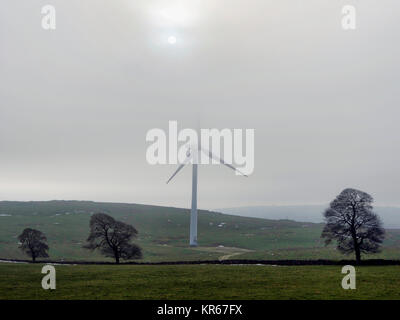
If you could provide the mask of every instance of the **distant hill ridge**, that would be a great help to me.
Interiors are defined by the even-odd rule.
[[[319,223],[323,222],[323,216],[322,214],[329,204],[325,205],[304,205],[260,206],[238,207],[217,209],[217,211],[229,214],[250,217],[254,217],[268,219],[287,219],[297,221],[302,221],[306,222]],[[400,228],[400,207],[378,206],[373,209],[381,218],[386,229],[387,228]]]

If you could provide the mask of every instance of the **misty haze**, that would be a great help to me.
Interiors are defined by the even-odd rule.
[[[91,306],[91,311],[110,311],[113,317],[126,305],[130,313],[142,311],[157,320],[170,315],[192,317],[202,300],[211,300],[208,306],[219,305],[219,301],[240,301],[229,306],[243,305],[243,318],[250,319],[249,312],[260,314],[272,309],[263,300],[390,300],[400,300],[400,125],[400,49],[400,1],[259,0],[1,0],[0,17],[0,300],[138,300],[117,307],[101,302]],[[27,307],[12,305],[12,313],[50,308],[35,301]],[[281,318],[286,310],[299,311],[300,303],[293,308],[277,304]],[[348,313],[335,305],[328,313],[341,312],[337,319]],[[355,311],[383,308],[357,305]],[[256,300],[250,308],[246,301]],[[165,300],[174,300],[173,308]],[[63,308],[63,313],[76,308]]]

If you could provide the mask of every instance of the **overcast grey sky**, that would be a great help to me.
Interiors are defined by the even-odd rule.
[[[327,203],[346,187],[358,188],[371,193],[379,205],[400,205],[399,194],[400,133],[399,122],[400,44],[399,1],[281,0],[188,0],[184,1],[152,0],[23,0],[1,0],[0,16],[0,200],[33,200],[70,199],[129,202],[190,207],[191,173],[188,167],[168,186],[165,182],[177,166],[150,166],[146,161],[146,132],[153,128],[167,128],[169,120],[177,120],[182,128],[194,126],[196,117],[200,116],[202,128],[255,128],[255,172],[248,178],[240,177],[222,166],[202,166],[199,170],[199,208],[210,208],[273,204],[304,204]],[[48,32],[41,28],[41,6],[53,4],[57,11],[57,30]],[[357,9],[357,30],[342,31],[341,10],[344,4],[354,4]],[[175,36],[178,42],[171,46],[165,39]],[[170,20],[160,15],[161,10],[171,13]],[[174,10],[178,3],[184,9]]]

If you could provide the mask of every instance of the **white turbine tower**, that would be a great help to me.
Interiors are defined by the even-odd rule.
[[[226,163],[223,159],[219,158],[214,155],[209,151],[200,147],[200,143],[198,146],[189,146],[188,150],[186,154],[186,158],[184,162],[180,164],[178,168],[168,180],[167,184],[171,181],[184,166],[192,161],[192,201],[191,205],[190,226],[190,246],[196,247],[197,245],[197,192],[198,162],[199,156],[202,151],[212,160],[217,161],[222,164],[235,171],[237,171],[244,176],[248,177],[232,165]]]

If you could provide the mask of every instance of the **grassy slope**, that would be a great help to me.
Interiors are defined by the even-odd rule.
[[[53,259],[78,260],[106,260],[96,253],[92,253],[81,248],[88,234],[90,213],[95,212],[104,212],[133,225],[140,231],[137,243],[144,248],[144,261],[214,259],[236,253],[235,249],[225,248],[215,248],[219,245],[248,249],[249,251],[239,251],[235,258],[261,259],[287,259],[344,258],[333,247],[325,248],[320,238],[322,224],[302,223],[285,220],[269,220],[226,215],[214,212],[199,211],[199,240],[200,248],[192,249],[187,246],[188,237],[189,211],[182,209],[130,204],[102,203],[70,201],[53,201],[49,202],[0,202],[0,215],[12,215],[10,216],[0,216],[0,258],[26,258],[17,248],[17,236],[25,227],[32,227],[41,230],[47,235],[50,247],[50,254]],[[390,231],[387,235],[386,247],[382,254],[370,256],[396,259],[400,258],[400,231]],[[226,223],[220,228],[221,223]]]
[[[400,299],[400,267],[396,266],[376,267],[357,267],[357,290],[342,290],[341,285],[342,275],[340,266],[302,266],[296,267],[203,265],[191,266],[56,266],[57,274],[57,289],[53,291],[46,291],[41,288],[41,265],[24,265],[4,264],[0,263],[0,299],[175,299],[179,300],[192,299],[351,299]]]

